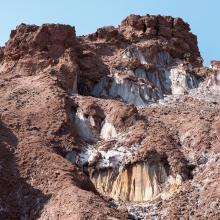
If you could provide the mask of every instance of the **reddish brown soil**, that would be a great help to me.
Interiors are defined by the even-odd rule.
[[[173,174],[180,173],[185,178],[182,190],[167,201],[162,201],[157,207],[157,213],[166,213],[164,219],[219,219],[220,214],[219,207],[220,192],[218,184],[220,180],[220,152],[219,131],[220,127],[219,108],[219,102],[211,103],[207,101],[188,96],[183,97],[174,104],[170,105],[141,108],[115,100],[90,97],[90,89],[101,77],[109,74],[111,68],[121,65],[135,67],[140,64],[135,61],[124,63],[121,59],[121,53],[129,45],[137,46],[142,51],[149,50],[149,60],[159,51],[168,51],[174,58],[185,59],[195,67],[196,73],[204,78],[213,70],[201,68],[200,56],[196,38],[190,31],[189,25],[178,18],[155,16],[139,16],[131,15],[123,21],[119,28],[109,27],[98,29],[96,33],[81,37],[76,37],[74,28],[68,25],[48,24],[39,26],[21,24],[12,32],[5,48],[0,48],[0,170],[1,177],[0,184],[0,219],[51,219],[55,220],[82,219],[128,219],[128,213],[122,209],[117,209],[113,207],[99,195],[88,177],[80,168],[67,161],[64,157],[67,151],[80,148],[80,144],[84,142],[81,138],[71,119],[72,110],[79,108],[86,114],[94,116],[97,121],[102,120],[108,115],[109,119],[120,132],[127,132],[129,128],[132,132],[125,143],[128,147],[142,141],[143,147],[135,160],[139,161],[148,158],[151,152],[155,151],[167,158]],[[73,85],[77,80],[78,86],[78,91],[82,96],[73,95]],[[187,131],[189,135],[181,143],[181,138]],[[145,68],[155,68],[153,65]],[[185,55],[190,52],[190,57]]]

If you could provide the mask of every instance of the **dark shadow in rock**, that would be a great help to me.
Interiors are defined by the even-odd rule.
[[[31,185],[27,183],[25,179],[20,176],[19,171],[16,164],[16,159],[15,154],[18,140],[14,133],[10,129],[6,127],[2,121],[0,121],[0,177],[1,175],[0,184],[0,219],[8,220],[23,219],[33,220],[38,218],[44,205],[50,197],[50,195],[45,195],[39,189],[34,189]]]

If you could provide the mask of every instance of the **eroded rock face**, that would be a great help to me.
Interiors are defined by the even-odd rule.
[[[219,114],[220,110],[219,99],[219,71],[216,64],[210,68],[203,68],[196,38],[190,31],[190,26],[181,19],[167,16],[142,16],[130,15],[117,27],[106,27],[98,29],[96,33],[87,36],[77,37],[73,26],[57,24],[46,24],[39,26],[21,24],[13,31],[5,47],[0,49],[0,168],[1,175],[0,188],[0,219],[7,219],[107,219],[153,219],[219,219],[219,181],[220,174],[219,167]]]
[[[102,139],[103,138],[105,140],[111,139],[112,138],[116,138],[117,136],[117,132],[113,124],[106,121],[106,123],[105,121],[102,127],[100,135]]]
[[[56,58],[60,57],[63,53],[66,48],[76,45],[76,38],[75,31],[74,27],[68,25],[52,24],[45,24],[41,26],[21,24],[16,29],[11,32],[10,38],[5,49],[5,57],[13,59],[18,59],[25,55],[25,52],[34,53],[38,50],[42,52],[47,52],[51,57]]]
[[[187,71],[180,67],[181,68],[175,68],[170,70],[171,88],[173,96],[174,95],[180,95],[187,94],[190,89],[197,88],[198,86],[198,81],[194,75],[187,73]]]
[[[219,70],[220,68],[220,61],[212,60],[210,66],[212,68],[216,70]]]
[[[75,119],[75,124],[78,131],[81,137],[88,141],[94,142],[98,141],[99,137],[99,130],[100,130],[97,126],[95,122],[93,117],[91,116],[84,115],[82,112],[76,112]]]
[[[94,87],[92,91],[92,95],[99,97],[111,98],[124,100],[125,102],[137,105],[145,105],[158,100],[164,98],[165,95],[182,95],[188,93],[189,90],[198,87],[199,82],[195,75],[191,73],[191,69],[189,65],[181,64],[172,67],[170,66],[171,62],[168,62],[166,58],[171,56],[166,53],[160,53],[157,60],[158,70],[151,71],[147,71],[144,67],[139,67],[134,70],[127,70],[120,72],[116,70],[112,70],[112,76],[101,79]]]
[[[115,177],[114,171],[110,170],[102,171],[92,174],[90,178],[99,192],[116,200],[131,201],[141,202],[155,199],[161,191],[161,185],[165,182],[167,178],[167,174],[165,168],[161,163],[157,163],[150,166],[146,161],[141,163],[132,165],[129,166]]]
[[[78,45],[75,34],[75,28],[68,25],[52,24],[45,24],[40,27],[35,25],[29,25],[21,24],[16,29],[11,32],[11,37],[7,43],[4,52],[4,59],[0,67],[0,71],[9,73],[20,74],[24,76],[39,75],[42,73],[48,73],[52,77],[58,81],[60,85],[70,93],[77,93],[77,75],[79,71],[76,54],[77,46]]]
[[[196,65],[200,65],[200,61],[198,59],[200,55],[197,44],[197,40],[196,36],[191,33],[189,25],[179,18],[173,18],[169,16],[153,16],[149,15],[145,16],[133,15],[129,15],[126,19],[122,21],[121,25],[117,28],[106,28],[98,29],[96,33],[87,36],[82,38],[83,40],[98,41],[106,43],[116,43],[116,46],[120,48],[124,46],[124,50],[127,42],[131,44],[136,44],[143,49],[145,48],[141,47],[144,45],[148,51],[148,58],[152,58],[157,52],[166,51],[170,53],[171,57],[182,59],[187,56],[188,61]],[[131,52],[129,56],[130,56],[135,54]]]
[[[185,94],[190,89],[198,87],[199,79],[192,72],[192,67],[200,67],[202,64],[196,38],[190,31],[189,25],[185,23],[180,19],[176,19],[171,17],[151,16],[139,16],[131,15],[123,21],[119,28],[107,27],[100,29],[93,35],[85,36],[80,38],[87,50],[95,50],[95,54],[100,54],[105,65],[109,68],[109,72],[103,71],[98,82],[93,82],[80,94],[87,94],[89,89],[89,93],[97,97],[118,99],[130,103],[137,105],[145,105],[156,101],[163,98],[167,95],[176,94]],[[100,47],[96,47],[97,43]]]

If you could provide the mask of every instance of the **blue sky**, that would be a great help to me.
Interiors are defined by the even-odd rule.
[[[98,27],[109,25],[117,26],[126,16],[132,13],[141,15],[150,14],[155,14],[170,15],[176,17],[181,17],[191,25],[192,32],[198,36],[199,46],[206,65],[213,59],[220,60],[220,28],[219,24],[220,20],[220,0],[137,0],[55,0],[1,0],[0,27],[0,44],[2,47],[9,37],[10,30],[15,28],[20,23],[34,24],[51,23],[60,23],[69,24],[76,27],[77,35],[81,35],[95,32]]]

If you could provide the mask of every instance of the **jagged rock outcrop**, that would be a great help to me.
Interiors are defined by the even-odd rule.
[[[176,19],[171,17],[153,16],[139,16],[131,15],[123,21],[121,25],[117,28],[111,27],[105,27],[99,30],[94,34],[79,38],[86,49],[94,51],[102,58],[104,64],[108,67],[109,71],[104,71],[99,82],[94,85],[92,83],[85,85],[83,81],[81,86],[86,88],[80,94],[87,94],[89,89],[91,94],[97,97],[113,98],[117,98],[136,105],[144,105],[162,98],[166,95],[175,94],[186,94],[190,88],[197,88],[199,80],[193,72],[191,67],[200,67],[202,62],[197,45],[197,39],[190,31],[189,25],[185,23],[180,19]],[[95,47],[98,43],[99,47]]]
[[[15,30],[11,32],[11,39],[8,41],[4,50],[4,60],[0,70],[1,72],[18,73],[28,76],[40,74],[43,72],[50,72],[51,77],[54,76],[59,82],[62,87],[69,92],[77,92],[77,74],[80,70],[76,61],[77,42],[74,28],[68,25],[49,25],[45,24],[40,27],[33,25],[20,24]]]
[[[45,24],[40,26],[21,24],[12,33],[4,48],[0,48],[0,169],[1,176],[0,187],[0,219],[7,219],[124,219],[218,219],[220,198],[218,183],[220,178],[219,159],[220,148],[219,141],[219,70],[217,62],[212,63],[212,68],[202,67],[202,61],[197,44],[196,36],[191,33],[189,25],[181,19],[167,16],[144,16],[130,15],[117,28],[111,26],[98,29],[96,33],[85,36],[77,37],[73,26],[57,24]]]
[[[211,61],[210,67],[216,70],[219,70],[220,68],[220,61],[212,60],[214,61]]]
[[[124,20],[118,28],[110,27],[105,27],[97,30],[96,34],[88,35],[85,40],[96,41],[100,42],[100,46],[103,44],[110,44],[114,42],[117,46],[121,47],[126,46],[126,43],[136,43],[139,47],[143,43],[147,47],[141,49],[145,49],[146,55],[148,59],[153,59],[157,52],[163,51],[167,51],[173,58],[177,58],[182,59],[187,58],[190,63],[195,63],[195,65],[201,65],[198,59],[200,55],[197,44],[197,40],[196,36],[189,32],[190,30],[189,25],[179,18],[173,18],[169,16],[149,16],[151,15],[144,16],[134,15],[130,15]]]

